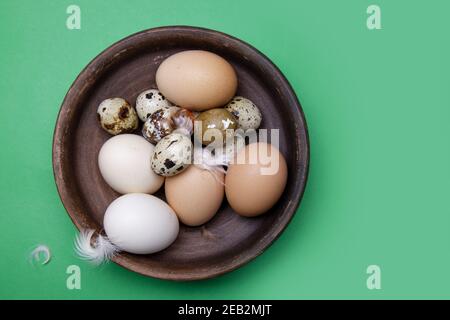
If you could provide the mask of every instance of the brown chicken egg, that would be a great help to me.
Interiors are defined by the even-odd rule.
[[[230,205],[236,213],[243,216],[250,217],[257,216],[266,212],[276,203],[283,193],[287,180],[287,167],[286,162],[283,156],[275,146],[265,143],[253,143],[240,150],[228,168],[225,181],[225,189],[226,197]]]
[[[224,174],[216,170],[205,170],[195,165],[191,165],[184,171],[177,175],[166,178],[165,187],[165,193],[168,204],[174,209],[180,221],[189,226],[198,226],[203,224],[210,220],[217,212],[222,202],[224,195]]]
[[[238,82],[236,73],[231,64],[218,55],[211,52],[200,50],[189,50],[177,53],[169,57],[161,63],[156,73],[156,83],[158,88],[161,92],[168,100],[177,105],[193,111],[201,111],[225,105],[228,102],[232,99],[236,91]]]

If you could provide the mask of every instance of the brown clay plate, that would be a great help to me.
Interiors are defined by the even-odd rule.
[[[110,97],[122,97],[134,104],[138,94],[151,87],[155,88],[155,72],[161,62],[170,55],[183,50],[200,49],[215,52],[229,61],[234,67],[238,75],[239,83],[237,94],[248,98],[258,105],[263,115],[262,128],[279,129],[280,149],[287,161],[289,173],[287,186],[280,200],[268,213],[256,218],[243,218],[234,213],[225,200],[216,216],[202,227],[181,226],[177,240],[167,250],[151,255],[138,255],[122,253],[113,261],[126,268],[144,275],[171,280],[194,280],[214,277],[236,269],[262,253],[283,231],[295,213],[304,190],[308,174],[309,150],[306,122],[299,102],[289,83],[274,64],[255,48],[229,35],[206,29],[181,26],[173,26],[147,30],[130,36],[116,43],[101,53],[80,73],[65,97],[56,124],[53,145],[53,164],[55,180],[62,202],[75,225],[79,228],[93,228],[101,232],[104,212],[109,204],[119,196],[102,179],[97,164],[97,156],[102,145],[110,136],[102,130],[97,122],[96,109],[101,101]],[[164,200],[164,187],[156,195]]]

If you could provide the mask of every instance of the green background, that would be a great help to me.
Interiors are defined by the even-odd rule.
[[[449,1],[355,1],[248,1],[185,1],[38,0],[23,1],[1,0],[0,5],[0,129],[0,298],[380,298],[450,298],[450,217],[449,213],[450,169],[450,86]],[[192,283],[177,283],[142,277],[113,264],[95,268],[75,258],[72,247],[75,230],[59,199],[52,174],[51,155],[52,134],[59,107],[69,87],[83,67],[102,50],[124,37],[147,28],[176,24],[199,26],[220,30],[249,42],[271,58],[288,78],[301,100],[310,129],[311,151],[310,177],[305,195],[296,216],[278,241],[260,257],[239,270],[215,279]],[[32,267],[26,259],[31,248],[40,243],[48,244],[54,259],[44,267]],[[81,290],[67,290],[66,285],[66,267],[72,264],[80,265],[82,274]],[[382,30],[368,30],[366,8],[373,3],[379,4],[382,12]],[[75,3],[81,7],[81,30],[67,30],[66,25],[66,7]],[[380,265],[382,273],[382,290],[368,290],[366,268],[372,264]]]

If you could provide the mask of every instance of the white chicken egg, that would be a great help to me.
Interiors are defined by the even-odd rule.
[[[163,250],[173,243],[177,237],[179,230],[179,224],[178,219],[174,211],[168,204],[156,197],[151,195],[139,193],[132,193],[120,197],[113,201],[108,207],[105,213],[103,224],[104,228],[109,240],[115,245],[124,251],[137,254],[151,254]]]
[[[141,121],[145,122],[152,113],[160,109],[164,108],[168,108],[172,106],[172,105],[158,90],[154,89],[150,89],[143,92],[137,97],[136,102],[136,108],[137,114]]]
[[[151,159],[154,149],[153,145],[140,136],[131,134],[121,134],[113,137],[106,141],[101,148],[98,158],[98,163],[101,175],[109,186],[116,191],[122,194],[131,193],[147,193],[151,194],[157,191],[162,185],[165,178],[155,174],[151,168]]]

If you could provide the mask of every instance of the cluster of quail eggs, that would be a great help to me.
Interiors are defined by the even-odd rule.
[[[235,96],[223,107],[209,109],[201,112],[176,106],[171,102],[157,89],[148,89],[138,95],[134,109],[125,99],[119,98],[107,99],[100,103],[97,111],[102,128],[112,135],[135,132],[139,126],[139,119],[143,122],[141,133],[146,140],[156,146],[150,161],[151,169],[157,174],[163,176],[172,176],[182,172],[191,164],[194,146],[191,137],[194,132],[194,125],[196,121],[201,127],[200,134],[194,134],[194,139],[198,139],[205,147],[213,141],[208,135],[208,130],[215,129],[225,138],[228,130],[241,130],[258,129],[262,120],[261,112],[253,102],[246,98],[239,96]]]
[[[193,147],[191,136],[194,131],[194,122],[197,121],[201,127],[201,135],[196,134],[194,138],[198,139],[205,146],[210,144],[213,140],[208,137],[207,130],[216,128],[225,138],[227,130],[235,130],[239,129],[246,130],[259,128],[262,120],[261,112],[253,102],[241,96],[236,96],[222,108],[214,108],[201,112],[190,110],[173,105],[158,89],[149,89],[138,95],[134,109],[124,98],[113,98],[107,99],[100,103],[97,111],[101,127],[109,133],[113,135],[136,132],[139,126],[139,120],[143,121],[142,130],[142,136],[149,142],[156,146],[151,161],[151,167],[157,175],[172,176],[184,171],[191,162]]]

